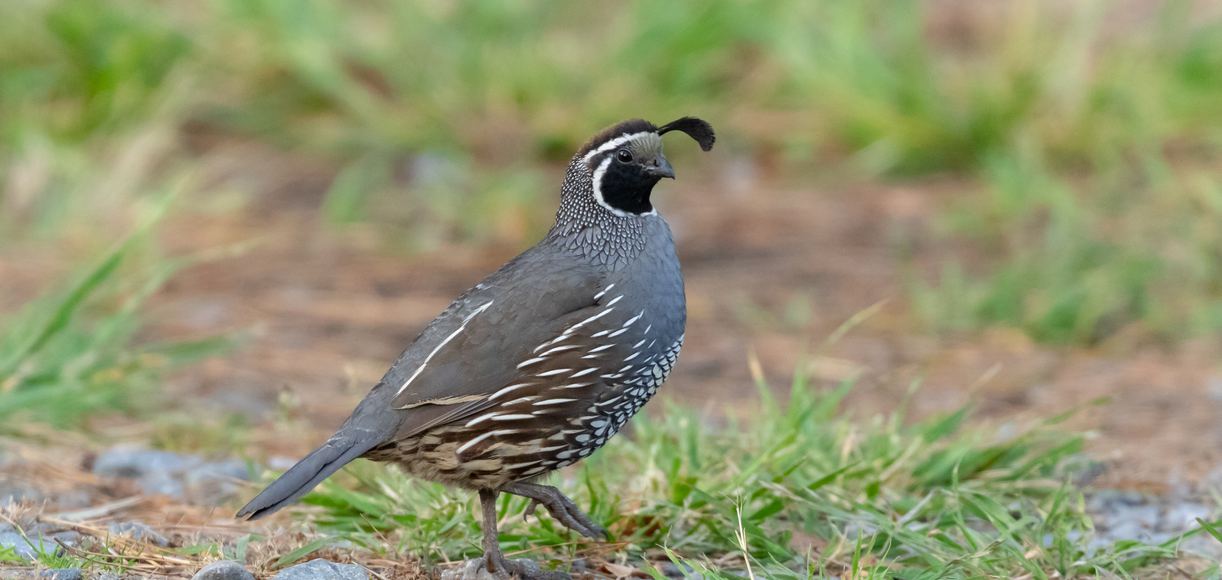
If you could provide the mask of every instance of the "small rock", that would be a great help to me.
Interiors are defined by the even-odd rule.
[[[180,475],[203,461],[198,458],[190,457],[166,451],[153,450],[130,446],[118,446],[101,453],[94,462],[93,471],[97,476],[136,479],[140,488],[146,493],[181,498],[185,495],[185,490],[180,480]]]
[[[59,511],[83,509],[93,504],[94,497],[92,493],[83,489],[78,489],[61,492],[50,498],[49,505],[54,505]]]
[[[22,483],[14,483],[0,482],[0,507],[11,504],[39,502],[46,497],[40,490],[32,486]]]
[[[78,532],[70,530],[50,534],[51,541],[57,545],[62,544],[69,546],[75,546],[79,545],[82,539],[82,535]]]
[[[248,478],[248,470],[243,462],[236,460],[210,462],[201,457],[133,446],[124,445],[112,448],[100,454],[94,462],[93,471],[95,475],[135,479],[144,493],[165,495],[179,499],[192,499],[212,504],[237,490],[234,480],[244,480]]]
[[[1126,506],[1138,506],[1148,503],[1147,498],[1139,492],[1122,490],[1105,490],[1095,491],[1086,498],[1086,506],[1088,511],[1104,511]]]
[[[1208,521],[1213,517],[1214,509],[1201,503],[1190,501],[1182,501],[1168,506],[1163,519],[1163,527],[1169,531],[1185,530],[1197,527],[1197,519]]]
[[[1095,525],[1095,533],[1088,546],[1088,551],[1093,552],[1110,549],[1115,542],[1123,540],[1136,540],[1149,543],[1161,543],[1195,527],[1197,518],[1208,520],[1215,516],[1216,508],[1201,502],[1176,495],[1160,496],[1113,490],[1099,490],[1087,496],[1087,511]],[[1179,542],[1179,549],[1213,558],[1222,557],[1222,545],[1202,533]]]
[[[39,554],[59,549],[53,540],[38,533],[24,535],[9,526],[5,526],[0,529],[0,548],[9,548],[17,558],[27,561],[32,561],[38,558]]]
[[[184,482],[193,497],[201,498],[207,501],[214,501],[223,499],[233,494],[239,490],[238,482],[247,480],[249,476],[249,471],[245,462],[238,460],[226,460],[214,462],[204,463],[197,468],[187,472]]]
[[[1141,522],[1127,519],[1113,521],[1106,532],[1100,536],[1113,542],[1123,540],[1146,541],[1150,541],[1150,527]]]
[[[361,566],[354,564],[340,564],[321,559],[316,559],[305,563],[290,567],[280,571],[274,576],[272,580],[368,580],[369,576],[367,571]]]
[[[55,580],[83,580],[83,571],[79,568],[63,568],[61,569],[52,569],[42,571],[39,575],[40,578]]]
[[[494,576],[486,571],[483,566],[484,562],[479,558],[466,560],[461,568],[453,568],[442,571],[440,575],[440,580],[497,580]]]
[[[466,561],[461,568],[455,568],[443,571],[440,576],[440,580],[498,580],[496,576],[489,573],[484,567],[484,562],[482,558],[477,558]],[[572,579],[569,574],[562,572],[543,571],[536,561],[525,559],[515,559],[508,561],[518,568],[518,576],[540,580],[561,580]]]
[[[236,413],[251,419],[257,419],[268,415],[275,411],[276,407],[275,398],[254,390],[245,388],[245,385],[220,385],[205,401],[200,402],[225,414]]]
[[[194,458],[167,451],[153,450],[134,446],[120,445],[103,452],[96,458],[93,468],[94,474],[107,477],[142,478],[152,474],[157,474],[181,472],[201,462],[198,458]]]
[[[246,570],[243,565],[235,561],[225,560],[211,563],[198,571],[192,578],[192,580],[254,580],[253,574]]]
[[[108,527],[109,533],[113,535],[126,536],[134,540],[149,543],[161,547],[167,547],[170,543],[167,538],[150,527],[140,522],[132,521],[111,523]]]

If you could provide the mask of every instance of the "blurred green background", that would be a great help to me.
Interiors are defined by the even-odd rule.
[[[1134,322],[1173,338],[1222,327],[1218,164],[1222,133],[1222,40],[1216,5],[1188,2],[807,2],[798,0],[643,3],[530,3],[252,0],[181,3],[16,0],[0,6],[0,238],[36,236],[51,243],[66,231],[114,230],[140,202],[167,190],[186,189],[190,207],[229,207],[258,192],[257,177],[216,183],[217,167],[200,166],[221,149],[281,152],[330,181],[318,208],[332,224],[364,223],[394,229],[407,245],[428,247],[442,240],[527,241],[548,225],[553,171],[595,127],[645,113],[656,120],[694,112],[715,120],[724,140],[721,156],[745,159],[773,175],[817,185],[849,180],[903,181],[950,175],[969,184],[943,206],[942,232],[978,250],[975,262],[945,264],[935,278],[914,279],[908,293],[926,328],[942,331],[1012,324],[1042,341],[1089,342]]]
[[[145,301],[193,266],[241,256],[258,244],[339,247],[375,264],[423,264],[469,282],[492,266],[471,255],[499,256],[531,244],[551,223],[562,168],[582,141],[606,125],[637,115],[660,123],[687,114],[709,119],[718,130],[718,148],[705,157],[686,144],[670,144],[680,176],[672,219],[733,230],[740,216],[717,206],[728,199],[776,218],[827,224],[796,198],[816,195],[878,227],[862,229],[896,275],[888,333],[935,344],[969,343],[998,332],[1064,355],[1108,347],[1120,358],[1201,343],[1217,348],[1222,313],[1222,3],[1216,1],[682,0],[655,2],[324,0],[6,0],[0,8],[0,433],[36,434],[13,419],[106,431],[89,419],[103,410],[142,420],[166,405],[159,388],[168,371],[242,345],[230,334],[177,333]],[[858,464],[831,456],[818,468],[860,478],[842,493],[887,504],[880,482],[898,469],[877,457],[921,457],[910,504],[951,484],[951,457],[1015,470],[981,484],[985,494],[1064,460],[1081,441],[976,449],[977,440],[946,442],[964,417],[903,430],[898,410]],[[813,314],[808,288],[790,288],[781,305],[723,295],[703,302],[697,277],[692,320],[711,323],[730,310],[734,332],[767,327],[791,336],[816,328],[811,318],[844,320],[870,304]],[[257,434],[188,418],[140,432],[166,447],[248,449]],[[808,415],[832,421],[843,393],[815,399],[794,389],[810,414],[793,410],[791,433],[764,429],[743,457],[794,444]],[[760,233],[754,252],[796,243],[827,257],[856,257],[853,235],[790,237]],[[319,304],[331,345],[347,344],[340,327],[367,328],[387,318],[342,302]],[[717,245],[719,230],[691,233],[679,238],[700,273],[745,258]],[[400,295],[440,282],[335,281],[335,294]],[[276,433],[320,428],[295,416],[299,404],[280,394]],[[1023,568],[1026,553],[1020,549],[968,571],[1004,575]],[[897,527],[860,553],[907,542],[919,552],[939,549]],[[359,527],[365,512],[330,496],[320,498],[342,525]],[[851,448],[857,426],[836,423],[808,436]],[[674,456],[674,514],[688,513],[691,485]],[[975,548],[963,545],[929,566],[959,565]],[[381,362],[401,346],[378,334],[385,349],[362,354]],[[708,507],[732,526],[734,497]],[[1126,574],[1148,561],[1139,561],[1089,564]],[[646,436],[695,438],[690,423]],[[907,437],[932,445],[916,453],[892,444]],[[877,526],[898,525],[890,504],[879,509]],[[817,469],[801,485],[812,491],[829,483]],[[382,371],[342,368],[354,384]],[[450,536],[442,558],[471,547]],[[709,350],[703,357],[746,359],[747,353]],[[1064,527],[1068,558],[1081,528]],[[776,514],[770,503],[755,513],[762,527]],[[707,546],[734,546],[734,539],[714,533]],[[291,261],[266,267],[284,273],[305,267]],[[203,292],[215,290],[206,276],[191,279]],[[1023,541],[1040,544],[1043,521]],[[742,229],[771,222],[743,216]],[[848,518],[862,506],[836,504]],[[410,303],[421,316],[435,304]],[[721,474],[736,486],[750,477]]]

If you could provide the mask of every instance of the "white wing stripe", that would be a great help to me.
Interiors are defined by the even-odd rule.
[[[637,315],[627,320],[622,326],[622,328],[626,328],[630,326],[643,317],[645,311],[641,310]]]
[[[514,434],[519,430],[511,429],[503,429],[486,432],[459,447],[455,453],[460,455],[466,450],[486,439],[490,437],[503,435]]]
[[[397,391],[396,396],[401,395],[406,389],[421,373],[425,368],[430,360],[447,344],[465,329],[471,320],[477,315],[483,312],[495,302],[491,300],[477,308],[464,318],[460,326],[443,340],[429,353],[421,364]]]
[[[499,390],[488,398],[489,401],[494,400],[508,393],[513,391],[524,387],[529,386],[534,383],[520,383],[505,387]]]

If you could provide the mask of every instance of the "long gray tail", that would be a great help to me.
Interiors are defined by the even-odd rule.
[[[236,513],[237,518],[257,519],[275,512],[292,503],[310,491],[329,476],[380,443],[383,439],[363,430],[352,430],[344,429],[331,437],[327,442],[294,465]]]

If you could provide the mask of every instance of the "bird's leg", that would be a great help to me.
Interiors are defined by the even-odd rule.
[[[479,490],[483,520],[482,531],[483,531],[484,563],[485,570],[498,578],[510,578],[510,567],[501,550],[499,544],[497,525],[497,519],[496,500],[498,492],[494,490]]]
[[[567,528],[591,539],[603,539],[607,537],[605,530],[593,522],[590,517],[580,510],[574,502],[565,496],[556,487],[522,482],[517,482],[502,487],[499,491],[527,498],[532,500],[524,515],[529,515],[534,512],[536,505],[542,505],[548,510],[552,517]]]
[[[484,539],[483,572],[470,571],[461,577],[465,579],[470,578],[486,579],[489,575],[499,580],[515,578],[522,580],[569,580],[571,575],[563,572],[542,571],[536,563],[524,559],[512,561],[506,559],[500,549],[497,528],[497,514],[495,502],[499,492],[495,490],[480,490],[479,495],[481,503]]]

